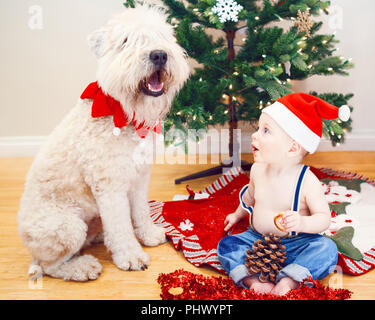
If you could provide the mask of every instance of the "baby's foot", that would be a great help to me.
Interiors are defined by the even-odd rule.
[[[269,282],[262,282],[256,277],[249,277],[245,279],[244,280],[244,284],[248,286],[250,290],[254,290],[256,293],[261,294],[266,294],[271,292],[275,285],[273,283]]]
[[[271,292],[271,294],[277,295],[281,296],[286,294],[287,293],[291,290],[296,289],[298,286],[298,282],[288,277],[284,277],[276,284]]]

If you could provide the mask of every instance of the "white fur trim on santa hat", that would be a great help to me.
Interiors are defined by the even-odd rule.
[[[318,146],[320,141],[320,137],[312,131],[291,111],[280,102],[276,101],[271,105],[263,109],[262,112],[266,113],[293,139],[301,145],[304,149],[310,153],[315,152]]]
[[[351,112],[350,111],[349,107],[346,105],[342,105],[339,109],[339,118],[343,121],[348,121],[350,117]]]

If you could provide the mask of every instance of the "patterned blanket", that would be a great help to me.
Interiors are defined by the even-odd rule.
[[[235,211],[239,203],[238,194],[242,187],[249,182],[248,176],[239,168],[233,168],[210,185],[195,194],[195,199],[164,202],[150,200],[149,204],[151,209],[150,213],[154,223],[163,226],[166,230],[166,234],[171,240],[176,250],[181,249],[186,259],[195,266],[207,264],[223,274],[224,271],[218,260],[216,250],[218,242],[226,235],[224,231],[224,222],[226,215]],[[375,182],[359,174],[322,168],[309,167],[311,171],[319,178],[325,190],[325,194],[330,206],[332,219],[330,227],[323,234],[334,240],[337,245],[339,253],[338,264],[344,273],[355,275],[363,274],[375,267]],[[243,232],[248,228],[248,219],[244,219],[235,226],[232,234]],[[187,186],[189,193],[194,194]]]

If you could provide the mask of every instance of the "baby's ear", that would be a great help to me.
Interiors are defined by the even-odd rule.
[[[294,140],[293,140],[290,146],[288,153],[291,157],[299,155],[302,151],[302,148],[300,144]]]
[[[101,58],[104,54],[107,41],[107,27],[103,27],[91,33],[87,38],[88,43],[91,50],[97,58]]]

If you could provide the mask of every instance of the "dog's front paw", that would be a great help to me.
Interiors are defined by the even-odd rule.
[[[143,270],[147,269],[147,268],[150,263],[150,259],[148,254],[141,249],[137,249],[139,250],[129,250],[125,252],[114,253],[112,257],[115,264],[119,269],[126,270]]]
[[[165,229],[161,227],[159,227],[153,224],[149,224],[148,227],[144,226],[137,228],[134,230],[137,237],[143,245],[148,246],[156,246],[163,243],[167,241],[165,234]]]

